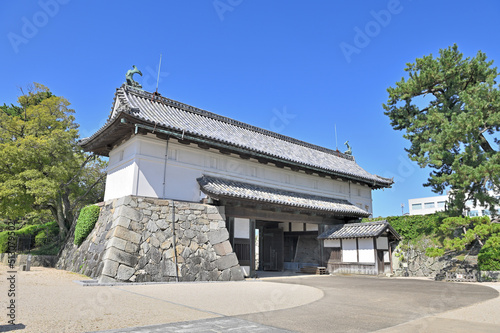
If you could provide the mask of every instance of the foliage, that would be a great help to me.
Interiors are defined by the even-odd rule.
[[[19,105],[3,105],[0,109],[0,178],[0,216],[15,221],[26,218],[27,215],[49,211],[57,222],[63,238],[72,225],[75,212],[86,204],[102,200],[105,162],[92,155],[85,154],[78,145],[78,126],[74,121],[73,110],[69,108],[69,102],[64,98],[55,96],[45,87],[36,83],[33,89],[18,98]]]
[[[38,243],[42,242],[42,237],[51,239],[55,239],[59,232],[58,224],[54,221],[41,225],[31,225],[25,226],[19,229],[14,231],[15,237],[22,236],[32,236],[32,245],[37,246],[37,240],[38,238]],[[0,232],[0,253],[4,253],[8,251],[8,239],[9,231]]]
[[[45,244],[37,248],[32,250],[31,253],[33,255],[58,255],[58,254],[60,250],[60,243],[56,243],[52,242],[52,243]]]
[[[485,243],[478,255],[478,265],[480,270],[487,271],[500,271],[500,233],[497,233],[489,238]]]
[[[495,212],[494,207],[500,201],[487,191],[500,191],[500,153],[496,147],[500,142],[496,136],[500,128],[500,90],[495,80],[498,74],[496,67],[492,67],[493,61],[487,61],[486,55],[480,51],[472,58],[464,58],[455,45],[439,51],[439,57],[435,58],[431,55],[416,59],[415,63],[409,63],[405,69],[408,74],[408,79],[403,78],[393,87],[388,88],[389,98],[387,104],[383,105],[394,129],[407,131],[404,136],[412,145],[406,150],[410,158],[422,167],[428,166],[433,169],[425,186],[429,186],[438,194],[451,187],[449,209],[457,215],[463,214],[466,200],[472,200],[474,205],[478,202],[484,206],[489,206],[491,213]],[[491,140],[497,144],[493,149]]]
[[[95,205],[93,205],[82,208],[79,215],[75,229],[74,243],[77,245],[81,245],[81,244],[87,237],[94,227],[98,219],[100,211],[99,207]]]
[[[386,218],[367,219],[363,219],[363,222],[366,222],[380,220],[387,220],[394,229],[406,240],[417,240],[424,235],[429,235],[433,234],[441,222],[447,215],[442,212],[437,212],[439,213],[424,215],[416,215],[394,216],[390,216]]]

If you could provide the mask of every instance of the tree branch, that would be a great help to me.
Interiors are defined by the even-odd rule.
[[[71,206],[71,211],[75,208],[77,204],[87,196],[93,188],[99,184],[106,176],[106,174],[103,174],[93,185],[89,187],[85,193],[74,200],[73,204]]]
[[[94,156],[96,155],[92,154],[88,156],[87,157],[83,163],[81,164],[80,168],[76,174],[66,183],[61,185],[61,188],[67,188],[73,181],[77,179],[81,172],[88,163],[89,161],[96,157]]]

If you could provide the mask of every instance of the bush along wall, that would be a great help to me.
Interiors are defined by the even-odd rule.
[[[31,248],[40,246],[44,244],[47,239],[55,239],[59,232],[58,224],[54,221],[43,224],[33,225],[29,225],[15,231],[15,237],[24,236],[31,236],[32,239]],[[9,231],[0,232],[0,253],[6,253],[8,250],[8,235]]]
[[[100,211],[100,207],[96,205],[91,205],[85,207],[81,209],[75,228],[74,239],[74,244],[80,246],[83,242],[93,229],[99,217]]]

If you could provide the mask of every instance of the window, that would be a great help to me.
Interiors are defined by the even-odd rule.
[[[420,203],[416,204],[412,204],[412,209],[414,210],[418,210],[422,209],[422,204]]]
[[[482,215],[485,216],[490,216],[491,214],[489,210],[482,210]]]
[[[428,203],[424,203],[424,208],[427,209],[435,208],[435,203],[433,202],[426,202]]]
[[[469,214],[470,217],[477,217],[478,215],[478,211],[476,210],[471,210]]]
[[[437,203],[437,207],[440,208],[444,208],[445,206],[445,201],[440,201],[438,202]]]

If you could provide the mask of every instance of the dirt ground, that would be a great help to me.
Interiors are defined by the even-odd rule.
[[[33,267],[30,272],[19,271],[15,274],[15,294],[16,316],[15,321],[23,333],[58,332],[69,332],[74,333],[159,324],[237,315],[295,307],[312,302],[323,297],[323,293],[318,289],[306,286],[290,285],[261,281],[220,282],[136,285],[120,286],[84,286],[73,281],[89,279],[81,275],[51,268]],[[8,325],[7,308],[9,303],[8,290],[10,288],[8,267],[0,263],[0,307],[5,313],[0,313],[0,332],[11,331],[13,327]],[[244,299],[256,299],[260,302],[245,302]]]

